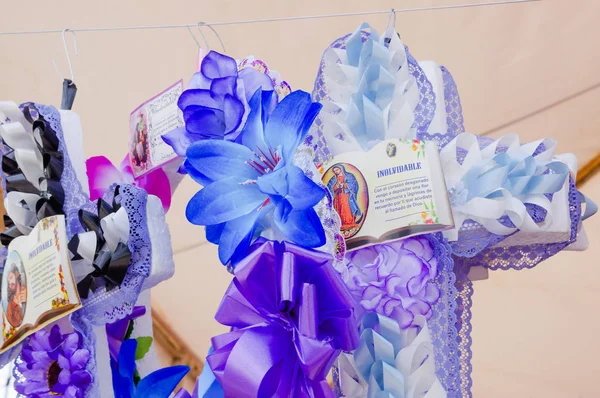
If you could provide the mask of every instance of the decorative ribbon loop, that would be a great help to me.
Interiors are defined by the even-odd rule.
[[[568,166],[564,163],[553,159],[556,142],[551,140],[541,140],[521,146],[518,136],[513,134],[502,137],[482,149],[474,134],[461,133],[440,151],[440,155],[451,202],[456,228],[445,233],[449,240],[457,240],[459,230],[465,220],[469,219],[477,222],[494,234],[508,235],[518,230],[528,232],[543,231],[550,227],[553,218],[550,198],[546,196],[560,191],[568,181],[570,173]],[[544,221],[537,224],[527,210],[525,204],[532,204],[541,208],[545,213]],[[504,216],[508,217],[509,223],[500,219]]]
[[[232,331],[211,339],[214,350],[207,358],[208,364],[223,388],[225,397],[245,398],[273,396],[294,397],[333,398],[333,393],[325,379],[334,359],[341,351],[355,348],[358,338],[351,312],[352,301],[339,277],[331,265],[331,258],[326,254],[301,248],[292,244],[269,241],[260,238],[250,249],[249,253],[235,268],[235,277],[226,294],[215,317],[221,323],[232,327]]]
[[[65,196],[60,180],[64,168],[63,156],[58,150],[58,138],[55,132],[48,127],[45,120],[41,119],[33,104],[27,104],[23,106],[21,117],[17,120],[0,125],[0,132],[4,145],[8,148],[2,156],[2,169],[5,175],[6,190],[5,205],[7,213],[5,220],[8,230],[0,234],[0,240],[3,245],[7,245],[15,238],[24,234],[28,234],[35,225],[43,218],[62,213]]]
[[[362,320],[360,344],[353,355],[343,353],[337,363],[339,374],[339,381],[342,394],[344,398],[361,398],[365,397],[374,398],[384,397],[397,398],[444,398],[446,394],[435,373],[435,365],[433,353],[433,347],[425,319],[421,317],[418,321],[419,327],[415,327],[402,331],[397,323],[393,320],[377,313],[372,312],[364,315]]]
[[[86,232],[74,236],[69,243],[69,248],[73,255],[72,261],[81,260],[91,262],[93,269],[83,268],[90,271],[82,276],[78,271],[77,275],[82,278],[77,284],[79,294],[84,299],[88,298],[90,290],[94,292],[102,286],[109,290],[121,285],[129,268],[132,254],[127,245],[129,226],[126,212],[116,201],[120,187],[116,186],[112,205],[101,198],[97,200],[97,209],[96,213],[80,210],[79,215],[80,222]]]

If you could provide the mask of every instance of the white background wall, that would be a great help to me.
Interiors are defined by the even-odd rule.
[[[524,142],[548,136],[560,139],[559,152],[575,152],[583,165],[599,153],[600,95],[600,28],[597,22],[600,12],[598,0],[547,0],[529,4],[398,14],[396,27],[417,59],[433,59],[453,72],[462,98],[467,130],[497,136],[507,132],[519,132]],[[493,273],[487,281],[476,282],[473,312],[473,390],[475,397],[600,397],[598,384],[600,345],[594,340],[600,329],[597,312],[600,273],[595,268],[600,252],[600,216],[588,222],[593,247],[587,253],[563,253],[530,271]],[[129,114],[136,106],[179,79],[187,79],[195,70],[197,47],[185,29],[171,30],[77,33],[79,56],[72,59],[79,91],[74,107],[83,120],[86,156],[105,155],[116,163],[122,159],[127,147]],[[235,20],[455,4],[461,0],[384,0],[367,2],[354,0],[253,1],[107,0],[100,2],[67,0],[28,2],[0,0],[0,31],[73,28],[99,26],[169,24]],[[176,192],[169,216],[177,269],[175,278],[156,288],[153,299],[198,354],[204,356],[211,336],[224,330],[212,318],[230,277],[218,262],[215,247],[205,243],[203,231],[185,221],[184,206],[198,188],[188,179]],[[252,54],[264,60],[296,89],[311,90],[321,53],[332,40],[354,30],[364,19],[382,31],[388,18],[382,15],[216,27],[232,56],[239,58]],[[61,83],[50,62],[54,58],[65,75],[68,71],[60,34],[16,36],[0,36],[0,98],[20,102],[29,100],[60,105]],[[585,185],[583,191],[600,200],[600,176]],[[205,30],[214,48],[219,44]]]

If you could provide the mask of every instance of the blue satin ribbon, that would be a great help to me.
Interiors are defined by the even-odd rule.
[[[362,331],[358,348],[354,351],[354,358],[356,367],[363,378],[368,381],[368,398],[393,397],[404,397],[404,378],[395,365],[395,359],[403,345],[401,332],[398,323],[392,319],[373,312],[365,314],[362,320]]]
[[[584,205],[585,209],[582,215],[581,216],[581,221],[583,221],[594,215],[598,212],[598,205],[585,195],[582,192],[578,191],[582,205]]]
[[[563,186],[569,175],[569,169],[567,165],[558,161],[541,164],[532,156],[527,156],[521,159],[515,158],[507,153],[499,153],[490,159],[481,162],[467,172],[461,180],[467,192],[467,201],[476,197],[494,197],[497,190],[503,188],[514,196],[522,196],[536,194],[551,194],[559,191]]]
[[[397,81],[396,70],[389,70],[391,56],[390,51],[384,43],[380,41],[380,35],[372,28],[369,36],[363,41],[363,29],[371,28],[369,24],[363,23],[350,37],[347,42],[346,49],[349,66],[357,67],[360,80],[356,91],[352,96],[352,100],[348,106],[345,119],[349,129],[360,145],[364,148],[368,148],[372,142],[380,141],[385,139],[388,122],[384,110],[392,101]]]

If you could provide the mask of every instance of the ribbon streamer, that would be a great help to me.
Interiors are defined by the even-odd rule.
[[[528,144],[520,145],[518,136],[513,134],[502,137],[486,147],[481,149],[476,135],[465,133],[461,133],[440,151],[440,156],[450,197],[455,224],[455,228],[444,233],[449,240],[454,241],[458,240],[458,232],[464,221],[468,219],[478,222],[491,232],[500,235],[508,235],[519,230],[526,232],[540,232],[549,228],[552,223],[551,199],[546,195],[558,192],[567,183],[570,171],[566,164],[554,159],[555,141],[548,139],[539,140]],[[528,213],[525,204],[537,205],[546,212],[545,220],[538,225]],[[512,225],[500,220],[505,215]]]
[[[78,280],[77,286],[79,294],[84,299],[88,298],[90,289],[94,292],[103,285],[108,291],[120,285],[125,277],[130,264],[132,254],[127,245],[129,234],[129,224],[126,211],[117,202],[119,186],[117,184],[112,205],[101,198],[97,200],[97,214],[84,210],[80,210],[78,215],[81,224],[86,232],[75,235],[69,243],[69,250],[74,254],[72,261],[79,261],[73,267],[75,276]]]
[[[364,315],[362,321],[360,343],[354,354],[343,354],[338,358],[339,382],[342,396],[346,398],[445,398],[447,394],[435,374],[435,365],[432,342],[425,319],[420,317],[419,326],[402,331],[394,320],[379,314],[372,312]]]
[[[2,169],[5,176],[6,192],[5,202],[6,214],[4,219],[7,230],[0,234],[0,241],[5,247],[16,237],[29,234],[33,227],[43,218],[63,213],[64,193],[60,180],[63,169],[63,155],[58,149],[59,142],[55,133],[39,115],[33,104],[25,104],[21,113],[14,103],[1,103],[0,108],[0,113],[6,121],[0,127],[0,133],[5,149],[2,158]]]

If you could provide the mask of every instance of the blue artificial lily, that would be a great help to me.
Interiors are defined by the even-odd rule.
[[[148,375],[139,381],[136,387],[134,380],[134,375],[136,368],[135,355],[136,357],[137,342],[134,338],[124,341],[121,347],[118,358],[118,362],[111,361],[112,366],[113,386],[115,398],[168,398],[183,378],[191,369],[187,366],[174,366],[160,369]]]
[[[189,202],[185,214],[191,223],[206,226],[207,240],[219,245],[219,256],[222,263],[235,262],[244,255],[254,236],[263,228],[273,225],[290,241],[304,247],[319,247],[325,243],[325,233],[314,207],[325,195],[325,190],[307,177],[301,169],[293,164],[293,156],[296,149],[303,141],[321,107],[319,103],[313,103],[308,93],[296,90],[282,100],[271,112],[273,91],[263,91],[259,88],[248,103],[251,110],[246,124],[241,134],[241,143],[219,140],[205,140],[194,143],[187,149],[186,170],[197,182],[205,186]]]

